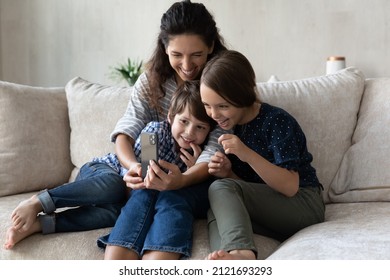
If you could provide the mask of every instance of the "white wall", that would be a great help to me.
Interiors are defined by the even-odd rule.
[[[105,84],[115,83],[109,78],[110,67],[125,61],[127,57],[147,60],[154,47],[162,12],[163,14],[175,0],[0,0],[0,79],[8,81],[38,86],[64,86],[67,81],[76,76]],[[229,46],[244,53],[253,64],[259,81],[266,81],[273,74],[284,80],[296,79],[324,74],[326,58],[332,55],[346,56],[348,66],[355,66],[363,70],[367,77],[390,76],[390,1],[385,0],[192,0],[202,2],[213,13],[221,32]]]

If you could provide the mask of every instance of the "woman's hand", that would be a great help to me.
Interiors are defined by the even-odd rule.
[[[128,171],[123,178],[123,179],[126,183],[126,186],[130,188],[135,190],[140,189],[144,189],[145,187],[144,181],[141,176],[141,164],[139,163],[135,163],[131,165]]]
[[[146,189],[152,189],[161,191],[170,190],[174,190],[183,187],[184,183],[182,182],[183,176],[178,166],[163,160],[159,160],[157,165],[154,161],[150,161],[150,165],[148,166],[148,170],[147,175],[144,181]],[[169,171],[165,172],[162,168]]]
[[[230,159],[228,159],[226,155],[219,151],[217,151],[212,157],[211,155],[210,161],[208,165],[208,172],[212,175],[216,177],[223,178],[233,178],[234,176],[232,172]]]
[[[141,189],[145,188],[143,180],[141,176],[141,164],[137,162],[134,152],[133,147],[135,141],[130,137],[124,134],[119,134],[116,139],[115,146],[115,150],[119,160],[122,166],[128,169],[128,172],[124,175],[123,179],[125,182],[128,188],[133,189]]]
[[[193,143],[190,143],[190,145],[193,151],[193,155],[192,155],[186,150],[182,148],[180,150],[181,154],[180,155],[181,160],[186,164],[187,168],[187,169],[195,165],[196,161],[200,155],[202,151],[201,147],[200,146]]]

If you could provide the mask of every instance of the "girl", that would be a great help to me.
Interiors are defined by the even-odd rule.
[[[147,123],[166,119],[173,92],[185,81],[199,79],[202,70],[207,61],[220,51],[226,49],[212,16],[203,4],[182,1],[174,3],[162,17],[156,48],[147,66],[146,72],[141,75],[136,83],[127,109],[124,115],[118,122],[112,134],[112,140],[115,144],[116,155],[108,158],[108,162],[104,160],[94,160],[85,164],[74,182],[41,192],[20,203],[12,213],[12,226],[7,230],[4,248],[9,249],[26,237],[38,232],[45,234],[57,232],[82,231],[113,226],[123,206],[127,200],[127,187],[134,189],[146,188],[160,190],[184,188],[205,181],[208,177],[207,166],[212,150],[216,150],[218,130],[212,133],[208,145],[196,164],[183,173],[175,164],[162,161],[160,165],[170,172],[165,172],[155,164],[151,165],[149,180],[144,182],[141,176],[141,166],[136,159],[133,148],[135,140]],[[197,215],[203,216],[208,208],[207,191],[207,181],[202,188],[191,187],[199,196],[189,197],[190,204],[184,201],[185,207],[192,206],[190,211]],[[72,207],[62,211],[55,210],[65,207]]]
[[[315,169],[311,166],[312,156],[307,149],[305,136],[300,126],[292,116],[282,109],[260,101],[256,89],[255,73],[249,61],[242,54],[235,51],[226,51],[209,61],[201,76],[201,97],[208,115],[214,119],[220,127],[226,130],[234,129],[234,134],[226,133],[217,138],[225,153],[216,152],[209,164],[209,173],[221,179],[214,181],[209,189],[210,208],[209,221],[209,230],[212,252],[206,258],[211,260],[226,259],[255,259],[258,254],[252,236],[253,232],[272,236],[273,238],[285,239],[301,229],[310,225],[324,221],[324,205],[321,194],[321,185],[317,178]]]

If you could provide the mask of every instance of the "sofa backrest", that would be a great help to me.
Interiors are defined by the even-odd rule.
[[[115,151],[114,146],[110,139],[110,135],[119,119],[124,113],[127,106],[132,91],[132,87],[110,86],[93,83],[79,77],[76,77],[68,82],[65,87],[68,104],[70,126],[71,130],[70,141],[71,161],[75,167],[69,181],[73,181],[82,165],[92,159]]]
[[[334,74],[298,80],[269,83],[258,83],[258,87],[261,100],[280,107],[284,109],[296,118],[300,124],[306,136],[308,148],[313,156],[313,165],[317,171],[317,175],[325,190],[323,193],[325,202],[330,202],[328,194],[331,183],[335,176],[338,170],[344,155],[352,143],[352,137],[357,121],[357,117],[364,88],[364,83],[365,79],[363,73],[357,69],[350,67]]]
[[[325,189],[323,193],[325,202],[390,201],[390,146],[386,142],[390,137],[390,130],[386,128],[390,122],[390,78],[365,80],[363,73],[355,68],[348,68],[334,74],[298,80],[257,84],[261,100],[283,108],[297,119],[306,135],[309,150],[314,157],[313,164],[317,171],[318,176]],[[107,86],[90,82],[78,77],[68,82],[65,88],[38,88],[0,82],[0,196],[53,187],[68,181],[72,169],[71,182],[82,165],[93,158],[114,151],[114,145],[110,141],[110,135],[117,121],[124,113],[132,91],[132,87]]]

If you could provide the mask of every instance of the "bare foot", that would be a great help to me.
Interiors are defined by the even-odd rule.
[[[235,250],[228,252],[223,250],[219,250],[211,253],[206,257],[206,260],[255,260],[256,258],[255,254],[250,250]]]
[[[42,211],[42,207],[36,195],[35,195],[28,199],[23,201],[16,207],[12,213],[11,218],[13,224],[13,228],[21,232],[28,231],[36,219],[37,218],[37,214]]]
[[[39,220],[36,218],[32,225],[30,226],[28,230],[22,232],[18,230],[14,227],[11,227],[7,230],[5,244],[4,242],[3,248],[8,250],[13,248],[17,243],[29,236],[35,233],[40,232],[41,232],[41,226]]]

